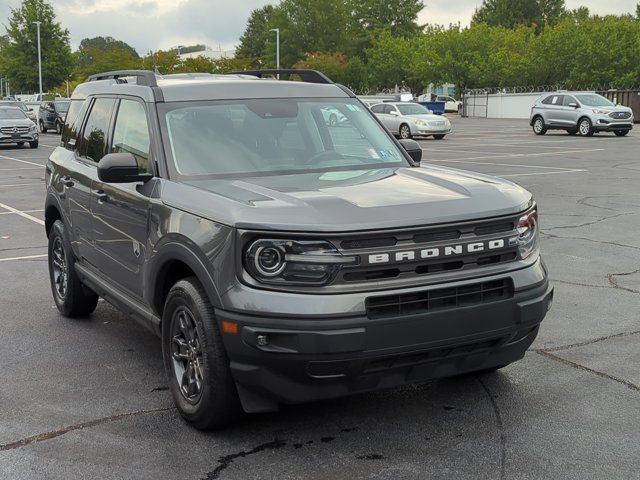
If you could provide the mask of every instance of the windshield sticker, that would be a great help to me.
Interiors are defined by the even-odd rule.
[[[350,110],[356,112],[360,112],[361,110],[359,106],[350,104],[346,104],[346,107]]]
[[[391,157],[395,157],[395,156],[392,151],[386,150],[381,150],[380,149],[379,154],[382,159],[386,159]]]
[[[380,159],[380,157],[374,148],[368,148],[367,151],[370,157],[376,159]]]

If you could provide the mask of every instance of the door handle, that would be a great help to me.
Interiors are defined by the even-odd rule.
[[[109,200],[109,196],[102,190],[99,190],[96,192],[98,204],[100,204],[101,205]]]
[[[73,187],[74,185],[74,183],[70,176],[63,176],[61,179],[61,181],[65,187]]]

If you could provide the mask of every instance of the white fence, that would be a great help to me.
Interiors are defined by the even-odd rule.
[[[463,115],[470,117],[521,119],[529,118],[531,107],[544,92],[483,94],[475,91],[473,94],[466,94],[464,98]]]

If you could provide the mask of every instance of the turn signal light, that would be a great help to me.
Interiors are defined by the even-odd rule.
[[[238,325],[237,323],[223,320],[221,323],[223,332],[229,334],[234,335],[238,334]]]

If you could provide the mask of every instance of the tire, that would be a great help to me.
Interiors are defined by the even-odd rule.
[[[411,131],[408,125],[406,124],[402,124],[399,128],[399,137],[402,139],[411,139],[412,137]]]
[[[170,389],[177,408],[184,419],[197,429],[204,430],[220,429],[235,422],[243,413],[229,366],[229,362],[216,321],[213,308],[200,282],[194,276],[179,281],[170,290],[167,297],[162,318],[162,341],[164,365],[168,376]]]
[[[34,149],[39,147],[39,140],[34,140],[36,141],[30,141],[29,144],[30,148]]]
[[[332,126],[336,126],[338,122],[337,117],[335,114],[331,114],[329,118],[329,125]]]
[[[66,233],[66,228],[61,220],[56,220],[53,225],[49,234],[48,251],[48,257],[49,273],[52,292],[57,309],[65,316],[70,317],[87,316],[95,310],[99,297],[93,292],[82,284],[75,270],[75,260],[71,245]]]
[[[614,131],[615,135],[619,137],[623,137],[627,135],[629,132],[629,130],[618,130]]]
[[[41,119],[39,122],[40,132],[43,133],[47,133],[47,129],[44,125],[44,123]]]
[[[567,129],[567,131],[568,135],[573,136],[577,135],[578,133],[578,129],[576,128],[574,129]]]
[[[436,140],[441,140],[445,138],[445,135],[439,134],[437,135],[433,135],[433,138]]]
[[[595,133],[593,128],[592,123],[589,118],[584,117],[579,120],[578,125],[579,132],[581,135],[590,137],[594,135],[594,133]]]
[[[57,134],[61,135],[62,133],[62,124],[60,122],[56,122],[55,130]]]
[[[544,122],[544,119],[540,116],[538,116],[534,118],[534,119],[532,127],[535,134],[538,135],[543,135],[547,132],[547,128]]]
[[[25,142],[17,142],[17,146],[19,147],[23,147]]]

